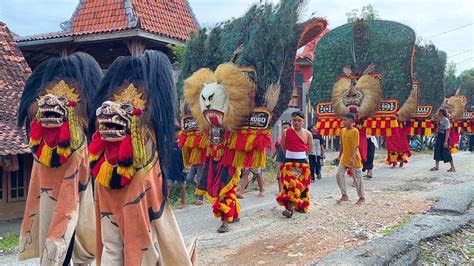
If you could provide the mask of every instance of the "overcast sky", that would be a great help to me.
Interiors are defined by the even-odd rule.
[[[359,9],[366,4],[372,4],[379,13],[381,18],[401,22],[413,28],[419,37],[426,41],[431,41],[441,50],[447,52],[449,61],[457,63],[458,74],[464,69],[474,68],[474,0],[374,0],[309,0],[305,8],[304,17],[308,17],[313,13],[317,16],[326,18],[331,29],[346,23],[346,13],[353,9]],[[60,30],[59,23],[69,19],[79,0],[0,0],[0,21],[4,21],[14,33],[21,35],[28,35],[56,31]],[[194,12],[202,26],[209,26],[232,17],[240,17],[255,0],[189,0]],[[470,25],[463,28],[431,38],[430,37],[466,25]]]

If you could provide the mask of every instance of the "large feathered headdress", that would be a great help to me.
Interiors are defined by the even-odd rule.
[[[218,25],[208,32],[204,28],[196,35],[192,36],[186,47],[184,62],[180,85],[183,86],[183,81],[200,68],[208,68],[214,70],[221,64],[231,62],[240,67],[242,71],[248,74],[255,84],[256,90],[253,101],[256,107],[265,107],[273,112],[273,121],[277,120],[281,113],[286,109],[293,90],[294,62],[297,49],[305,44],[324,30],[328,23],[323,19],[314,19],[302,24],[298,23],[302,1],[283,0],[277,5],[270,3],[253,5],[244,16]]]

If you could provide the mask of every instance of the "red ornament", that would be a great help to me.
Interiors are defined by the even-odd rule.
[[[137,108],[134,108],[133,112],[132,110],[132,115],[137,116],[141,115],[142,114],[142,110]]]
[[[73,101],[69,101],[68,104],[68,106],[73,107],[75,107],[77,104],[77,102]]]

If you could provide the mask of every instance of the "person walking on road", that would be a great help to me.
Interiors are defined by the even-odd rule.
[[[284,206],[286,210],[282,213],[286,218],[291,218],[293,214],[293,210],[304,213],[308,212],[309,204],[310,167],[307,160],[308,155],[311,151],[313,138],[311,133],[303,127],[305,118],[303,112],[297,111],[292,114],[292,127],[288,128],[284,133],[280,144],[285,151],[285,163],[280,166],[282,189],[276,199],[279,205]]]
[[[341,131],[341,144],[339,158],[340,161],[336,176],[338,185],[343,196],[336,202],[341,203],[345,201],[349,201],[345,183],[345,175],[348,170],[352,173],[353,183],[355,185],[359,199],[356,204],[361,204],[365,201],[364,192],[362,181],[362,172],[361,168],[363,167],[359,150],[359,130],[353,126],[355,119],[354,115],[348,112],[343,119],[344,128]]]
[[[448,172],[456,172],[453,159],[450,150],[449,145],[449,141],[450,123],[446,109],[440,109],[438,112],[440,118],[439,125],[439,130],[437,135],[435,144],[434,153],[435,167],[431,168],[430,171],[439,171],[439,164],[441,160],[445,163],[450,163],[450,169],[448,169]]]
[[[318,129],[314,126],[311,126],[307,129],[311,132],[313,137],[313,141],[312,150],[308,157],[311,171],[311,182],[315,182],[315,173],[316,175],[316,179],[320,180],[322,177],[322,172],[321,174],[323,159],[324,161],[325,141],[323,138],[319,133]]]
[[[281,146],[281,140],[284,133],[290,126],[291,128],[291,123],[289,122],[283,122],[282,125],[281,132],[281,136],[278,137],[275,143],[274,150],[271,158],[277,163],[279,168],[284,162],[285,160],[285,151]],[[281,191],[282,187],[280,179],[280,171],[277,172],[277,177],[276,177],[278,184],[278,193]]]

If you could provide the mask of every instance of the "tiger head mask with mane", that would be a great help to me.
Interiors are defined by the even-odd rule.
[[[223,128],[231,130],[237,129],[244,124],[253,110],[255,90],[255,84],[250,80],[249,76],[236,66],[229,63],[219,65],[214,72],[207,68],[201,69],[197,71],[184,82],[184,95],[194,117],[199,125],[200,129],[215,128]]]
[[[175,88],[172,77],[172,67],[167,56],[160,52],[150,50],[139,56],[124,57],[116,59],[109,69],[102,82],[95,99],[93,106],[95,110],[89,121],[89,127],[95,131],[89,146],[89,152],[92,174],[96,179],[97,183],[112,189],[119,189],[130,184],[137,171],[148,169],[153,166],[160,156],[159,161],[160,165],[164,165],[171,160],[170,155],[173,148],[176,113],[177,109]]]
[[[465,107],[467,103],[467,98],[464,96],[460,94],[460,89],[456,90],[455,94],[449,97],[446,97],[441,105],[441,108],[447,109],[446,110],[451,119],[456,120],[460,120],[463,116],[465,111]],[[438,116],[437,113],[436,116]]]
[[[381,84],[378,75],[372,73],[376,65],[370,64],[361,74],[353,73],[353,69],[347,65],[343,69],[345,76],[342,76],[334,85],[332,91],[332,104],[335,112],[339,117],[349,112],[355,114],[359,117],[367,117],[375,114],[382,100],[382,95]]]
[[[56,168],[66,163],[75,150],[86,145],[85,135],[87,128],[88,115],[94,92],[98,88],[102,75],[99,65],[92,56],[79,52],[63,58],[53,58],[42,63],[35,69],[25,85],[19,109],[19,126],[27,125],[27,129],[30,139],[30,144],[34,156],[38,162],[47,167]]]

